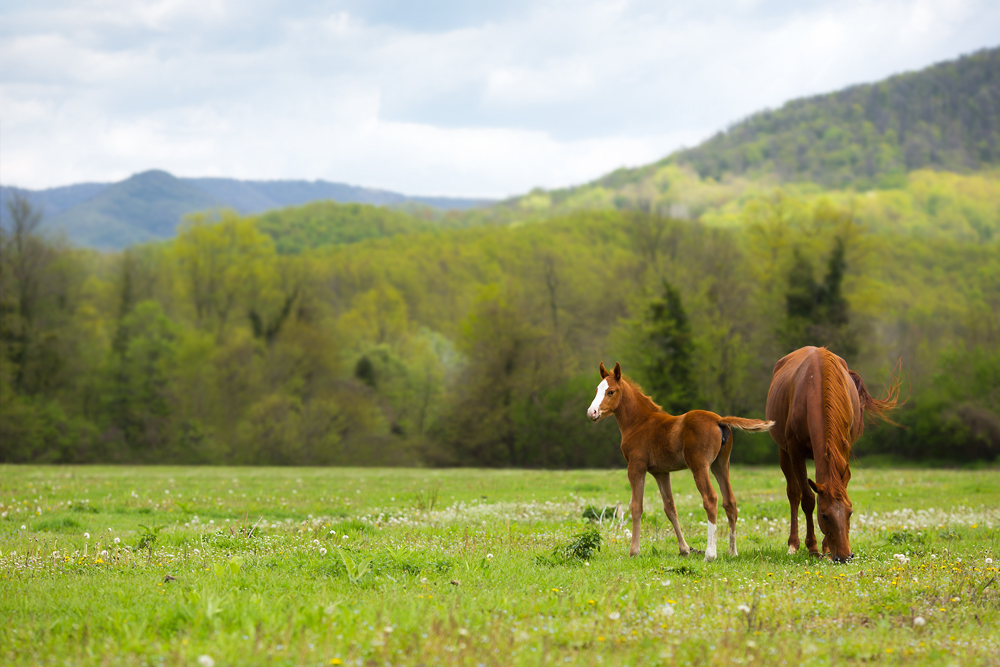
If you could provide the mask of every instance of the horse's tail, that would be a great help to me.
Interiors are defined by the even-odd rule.
[[[728,426],[752,433],[767,431],[774,425],[775,421],[767,421],[729,416],[719,418],[719,424]]]
[[[885,397],[878,399],[871,396],[861,376],[856,371],[848,371],[856,387],[861,405],[866,417],[870,415],[891,424],[898,426],[900,425],[888,417],[886,413],[905,403],[905,399],[899,401],[899,394],[901,381],[898,363],[896,368],[891,374]]]

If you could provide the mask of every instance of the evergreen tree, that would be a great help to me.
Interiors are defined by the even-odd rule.
[[[648,384],[646,388],[657,402],[670,414],[681,414],[695,408],[698,402],[698,393],[693,370],[694,347],[689,321],[679,293],[668,281],[664,280],[662,297],[656,299],[650,304],[645,325],[645,336],[649,351],[646,365],[643,372]]]
[[[850,326],[849,305],[842,292],[842,283],[846,270],[846,247],[843,239],[838,237],[828,259],[826,275],[821,283],[815,282],[813,265],[797,247],[794,251],[794,260],[788,275],[788,289],[786,293],[786,320],[778,334],[787,352],[807,345],[824,346],[847,359],[858,353],[857,337]]]

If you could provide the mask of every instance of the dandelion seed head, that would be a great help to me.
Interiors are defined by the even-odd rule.
[[[737,606],[737,610],[744,613],[748,613],[750,612],[750,608],[747,604],[742,604]]]
[[[120,538],[116,537],[114,539],[114,544],[120,544]]]
[[[199,656],[197,660],[198,664],[202,667],[214,667],[215,663],[214,659],[208,655],[204,654]]]
[[[319,553],[321,556],[326,555],[327,551],[325,548],[321,547],[319,550]]]
[[[488,560],[490,560],[493,558],[493,554],[492,553],[488,553],[486,556],[487,561]],[[987,559],[988,564],[990,561],[991,563],[990,559]]]
[[[608,618],[611,620],[618,620],[620,617],[620,612],[616,611],[613,611],[608,614]]]
[[[913,625],[918,627],[922,627],[926,624],[926,620],[921,616],[916,616],[913,620]]]
[[[89,532],[85,532],[84,535],[85,540],[89,540],[90,539],[90,535]],[[23,526],[22,527],[23,529]]]

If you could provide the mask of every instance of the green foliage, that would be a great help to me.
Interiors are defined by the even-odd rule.
[[[662,297],[651,301],[646,318],[642,325],[646,346],[645,363],[642,369],[643,375],[647,380],[646,391],[670,414],[682,414],[698,407],[700,403],[694,376],[694,344],[689,321],[678,291],[664,279]]]
[[[588,561],[594,557],[601,549],[602,537],[600,532],[596,527],[592,527],[574,536],[568,544],[555,548],[554,553],[557,557],[567,561],[571,560]]]
[[[829,256],[827,272],[821,283],[815,283],[813,266],[798,248],[794,248],[794,260],[788,275],[788,290],[786,294],[786,320],[778,334],[786,353],[807,345],[827,347],[851,363],[858,351],[857,335],[849,327],[849,305],[842,292],[842,284],[846,268],[844,239],[837,237]]]
[[[997,130],[1000,125],[1000,110],[996,98],[1000,65],[1000,49],[993,48],[917,72],[899,75],[875,84],[854,86],[840,92],[787,102],[780,110],[759,112],[695,148],[679,152],[671,159],[694,167],[701,176],[720,180],[728,174],[775,174],[785,181],[811,181],[828,186],[895,187],[905,181],[907,172],[927,167],[960,172],[1000,164],[1000,147]]]
[[[259,230],[272,238],[279,253],[294,254],[323,247],[356,243],[361,241],[436,229],[436,224],[419,219],[401,211],[378,206],[359,204],[340,204],[330,200],[268,212],[256,218],[256,225]]]
[[[618,178],[651,211],[585,210],[555,215],[561,206],[605,205],[607,193],[536,193],[538,216],[510,209],[521,223],[398,232],[349,244],[346,239],[296,254],[278,253],[279,241],[260,230],[259,221],[229,212],[191,217],[174,241],[102,256],[67,248],[25,227],[19,241],[5,232],[0,270],[0,400],[3,461],[232,463],[245,465],[471,465],[512,467],[612,467],[624,464],[613,419],[594,425],[584,415],[598,382],[597,362],[621,360],[624,370],[677,413],[689,407],[760,418],[773,364],[790,344],[783,330],[791,304],[807,333],[846,332],[857,342],[848,357],[874,387],[899,359],[914,388],[912,404],[937,417],[905,432],[920,435],[908,448],[956,435],[962,442],[980,442],[998,411],[992,403],[971,403],[934,380],[941,349],[990,349],[999,345],[1000,257],[991,229],[1000,228],[1000,183],[995,175],[911,174],[904,188],[867,195],[712,184],[673,166],[650,171],[656,188]],[[733,461],[773,462],[776,447],[766,437],[739,436]],[[990,447],[934,448],[996,456]],[[667,216],[698,210],[706,224]],[[792,282],[802,290],[789,301],[789,273],[803,274]],[[895,436],[877,440],[900,450]],[[827,267],[819,282],[811,267]]]

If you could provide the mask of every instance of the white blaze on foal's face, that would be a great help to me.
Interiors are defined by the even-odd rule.
[[[591,420],[596,421],[602,416],[600,407],[604,399],[609,386],[607,381],[605,378],[597,388],[596,396],[588,410],[588,415]]]

